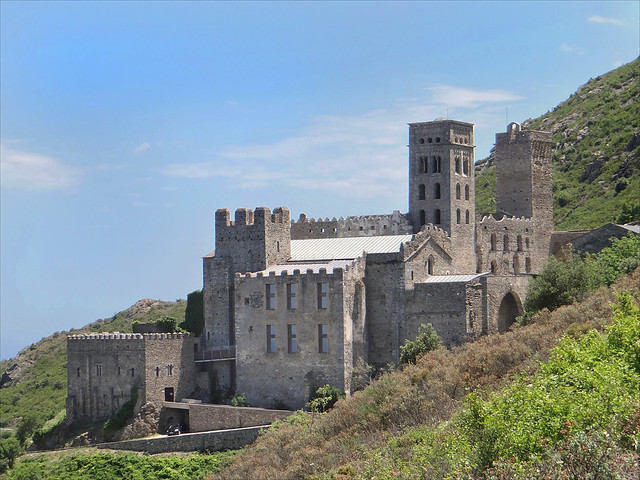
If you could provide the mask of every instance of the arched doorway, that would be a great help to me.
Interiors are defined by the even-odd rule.
[[[512,292],[508,292],[503,298],[499,308],[498,317],[498,331],[501,333],[507,331],[511,325],[515,322],[516,317],[523,313],[522,305],[520,300],[517,295]]]

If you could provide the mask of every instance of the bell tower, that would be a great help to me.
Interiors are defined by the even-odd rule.
[[[420,231],[425,224],[432,224],[446,231],[451,239],[455,255],[454,261],[456,269],[461,273],[475,264],[475,230],[474,136],[473,124],[440,118],[434,121],[409,124],[409,217],[415,232]]]

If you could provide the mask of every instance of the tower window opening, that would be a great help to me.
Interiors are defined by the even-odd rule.
[[[470,190],[468,185],[466,185],[465,188],[465,200],[467,200],[467,202],[470,198]]]
[[[522,251],[523,249],[522,241],[522,237],[523,236],[519,235],[517,237],[517,251]]]
[[[440,199],[441,197],[441,190],[440,183],[436,183],[434,186],[434,199]]]
[[[492,233],[490,239],[490,249],[491,251],[495,251],[496,249],[497,238],[495,233]]]
[[[424,210],[420,210],[420,225],[422,226],[426,224],[426,215]]]
[[[509,239],[508,235],[505,234],[503,238],[503,250],[505,251],[509,251]]]
[[[456,214],[456,223],[459,224],[460,224],[461,218],[461,214],[460,209],[457,209]]]
[[[434,213],[434,224],[439,225],[441,222],[441,213],[440,209],[436,209]]]
[[[470,175],[469,174],[469,163],[468,159],[464,159],[463,162],[463,174],[466,176]]]
[[[455,159],[455,172],[456,174],[460,174],[460,159],[461,158],[457,157]]]
[[[457,183],[456,186],[456,199],[461,199],[461,188],[459,183]]]
[[[470,223],[470,214],[469,210],[466,210],[465,215],[465,223],[468,224]]]
[[[420,184],[419,186],[419,190],[418,194],[419,200],[424,200],[425,198],[425,186],[424,184]]]

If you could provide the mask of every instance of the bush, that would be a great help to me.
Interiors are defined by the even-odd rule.
[[[197,290],[187,295],[187,304],[185,312],[185,320],[179,324],[179,327],[185,330],[193,333],[197,336],[201,335],[204,329],[203,295],[202,290]]]
[[[400,364],[415,364],[418,355],[437,349],[441,345],[441,341],[435,329],[431,323],[426,324],[421,324],[418,331],[418,335],[415,341],[406,340],[404,345],[400,347],[401,351],[400,358]]]
[[[177,325],[177,321],[174,317],[165,316],[155,321],[155,324],[159,327],[160,331],[170,333],[185,331]]]
[[[9,469],[13,467],[14,462],[16,458],[19,454],[21,449],[20,441],[16,438],[12,436],[0,439],[0,474],[5,473]]]
[[[241,407],[248,407],[249,405],[244,394],[238,394],[231,398],[230,403],[232,406]]]
[[[307,403],[311,411],[317,413],[323,413],[331,409],[340,398],[344,398],[344,394],[337,388],[327,384],[318,388],[315,393],[313,398]]]
[[[39,428],[41,424],[38,420],[34,415],[25,415],[21,420],[16,431],[16,437],[20,444],[24,445],[29,437]]]

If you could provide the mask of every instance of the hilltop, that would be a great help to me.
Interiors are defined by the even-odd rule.
[[[553,163],[554,223],[557,230],[594,228],[610,222],[623,223],[640,220],[640,59],[636,60],[589,81],[551,111],[537,118],[524,121],[522,125],[526,129],[544,130],[552,132],[555,145],[552,158]],[[495,212],[495,167],[492,156],[476,163],[476,207],[479,212]]]

